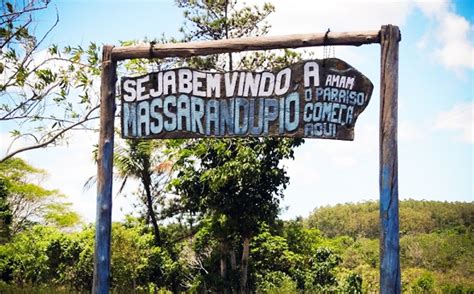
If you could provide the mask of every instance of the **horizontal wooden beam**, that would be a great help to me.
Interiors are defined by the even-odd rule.
[[[185,43],[151,44],[138,45],[134,46],[114,47],[112,53],[113,60],[121,60],[139,58],[187,57],[234,52],[263,50],[320,46],[329,45],[327,46],[344,45],[359,46],[365,44],[380,43],[380,36],[379,31],[362,31],[360,32],[337,32],[287,35],[282,36],[260,37],[252,37],[210,41],[201,41]]]

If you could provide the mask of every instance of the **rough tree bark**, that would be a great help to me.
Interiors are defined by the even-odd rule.
[[[243,239],[243,247],[240,272],[240,292],[243,293],[247,293],[248,291],[247,283],[248,277],[248,264],[250,249],[250,236],[244,236]]]

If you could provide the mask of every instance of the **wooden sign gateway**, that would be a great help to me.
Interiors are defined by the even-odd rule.
[[[329,59],[325,61],[309,60],[272,73],[252,73],[242,72],[230,73],[200,72],[189,69],[178,69],[122,80],[122,135],[127,138],[156,138],[246,136],[298,136],[352,140],[355,121],[370,100],[372,85],[365,77],[343,61],[336,59]],[[106,44],[103,48],[101,77],[100,128],[98,153],[97,210],[94,262],[93,293],[109,293],[110,279],[110,254],[114,140],[115,94],[118,61],[137,58],[160,58],[175,57],[182,58],[236,52],[319,46],[344,45],[357,46],[376,43],[380,43],[380,133],[379,137],[380,245],[380,294],[401,293],[398,196],[398,67],[400,32],[397,26],[385,25],[379,30],[360,32],[333,32],[264,37],[242,38],[184,43],[156,44],[144,44],[135,46],[115,47]],[[323,130],[325,124],[334,124],[334,131]]]
[[[331,58],[323,60],[305,60],[273,72],[247,72],[243,71],[223,72],[205,72],[184,68],[150,73],[139,77],[126,77],[121,80],[122,113],[122,138],[176,138],[274,136],[354,140],[354,124],[359,115],[369,103],[373,88],[371,81],[358,71],[340,59]]]

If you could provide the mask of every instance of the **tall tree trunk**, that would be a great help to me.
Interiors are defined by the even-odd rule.
[[[208,293],[206,281],[203,281],[202,292],[200,293]]]
[[[248,262],[249,258],[250,242],[250,236],[244,236],[243,241],[243,247],[241,263],[240,272],[240,292],[243,293],[248,293],[248,287],[247,283],[248,277]]]
[[[232,270],[233,273],[235,273],[238,271],[238,267],[236,257],[236,253],[232,245],[229,245],[228,250],[228,252],[230,260],[230,266]],[[237,293],[240,287],[240,282],[236,285],[232,283],[231,284],[230,289],[231,293]]]
[[[153,228],[155,245],[157,246],[161,246],[161,239],[160,232],[157,221],[155,213],[153,208],[153,204],[150,186],[151,186],[151,178],[149,174],[147,174],[142,176],[142,182],[144,186],[146,197],[146,202],[148,213],[151,219],[151,221]]]
[[[226,281],[227,271],[226,254],[227,256],[227,247],[224,240],[221,241],[220,256],[220,275],[223,281]]]
[[[223,251],[220,256],[220,275],[223,280],[225,280],[227,275],[227,270],[226,257]]]
[[[237,270],[237,267],[236,254],[234,249],[231,249],[230,252],[230,261],[232,270],[235,271]]]

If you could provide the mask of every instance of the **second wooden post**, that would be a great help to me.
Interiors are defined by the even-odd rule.
[[[400,293],[401,289],[399,248],[399,231],[398,166],[397,124],[398,92],[398,55],[400,36],[400,32],[397,26],[388,25],[382,27],[380,32],[381,54],[381,86],[380,133],[380,217],[381,224],[380,249],[380,293]]]
[[[99,144],[97,164],[98,164],[97,195],[95,248],[94,263],[93,288],[92,293],[97,294],[97,293],[104,294],[109,293],[110,277],[111,216],[112,206],[113,157],[114,141],[115,98],[116,68],[116,63],[112,58],[112,46],[104,46],[103,51],[100,96],[100,123]]]

